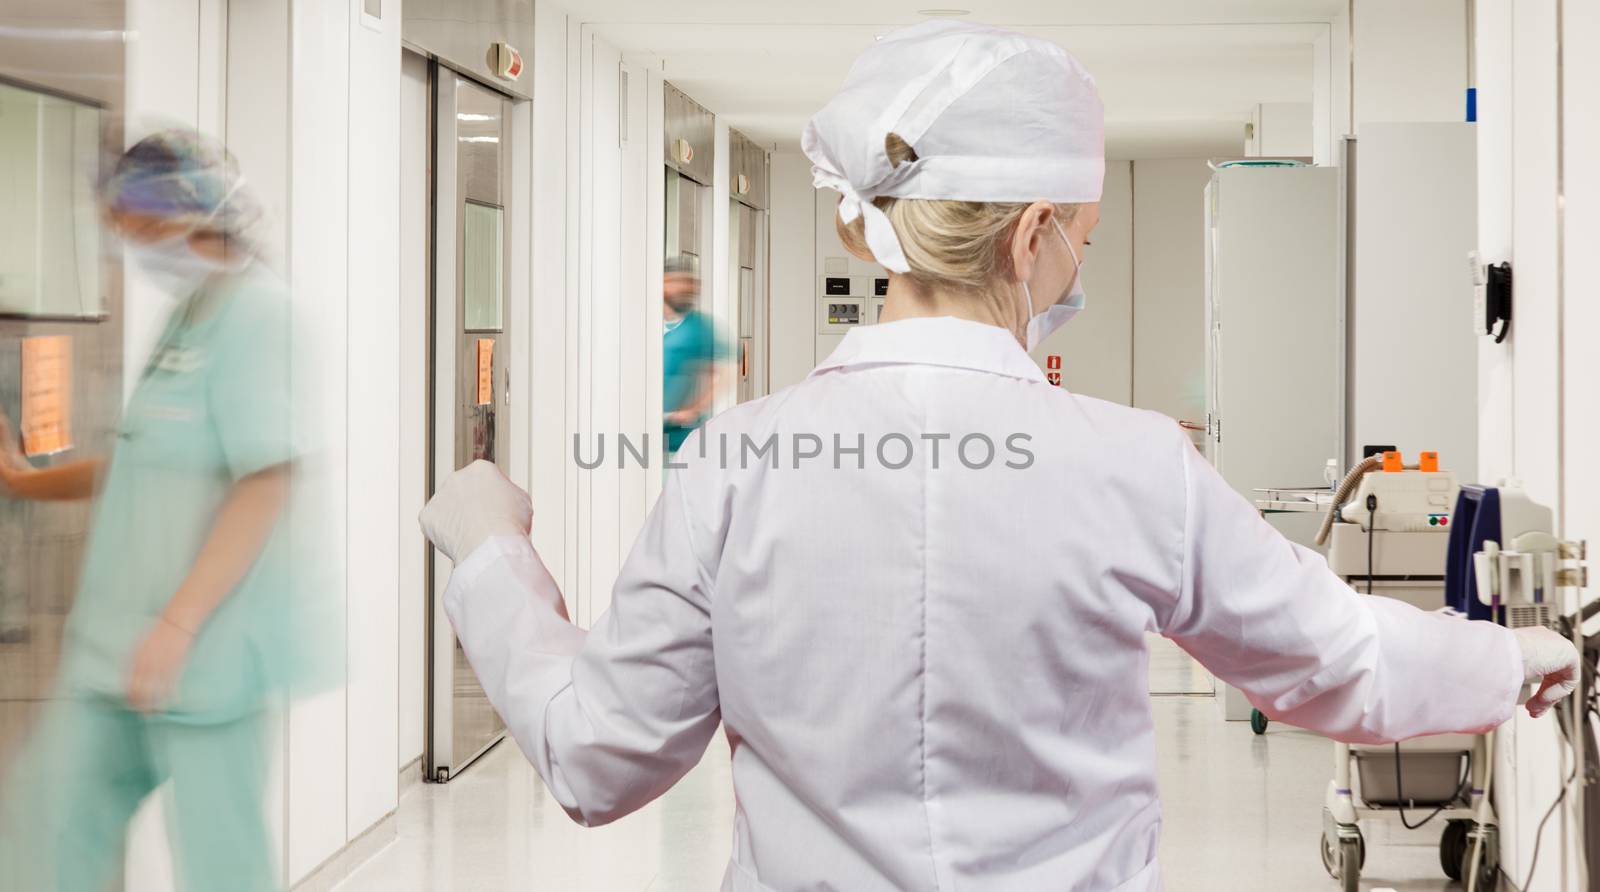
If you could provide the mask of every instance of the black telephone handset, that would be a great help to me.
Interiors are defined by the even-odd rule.
[[[1502,343],[1507,335],[1512,315],[1512,270],[1509,261],[1487,266],[1487,280],[1485,284],[1484,316],[1483,323],[1485,327],[1484,334],[1494,336],[1495,343]],[[1494,329],[1497,322],[1501,323],[1500,330],[1496,333]]]

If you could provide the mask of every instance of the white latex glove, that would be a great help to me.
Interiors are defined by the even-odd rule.
[[[531,528],[532,510],[529,495],[511,482],[492,462],[477,460],[448,476],[419,515],[419,522],[426,537],[458,565],[488,538],[501,535],[528,536]]]
[[[1536,683],[1535,692],[1525,704],[1529,714],[1537,718],[1559,701],[1572,693],[1576,686],[1580,667],[1579,653],[1572,642],[1548,628],[1539,626],[1514,629],[1514,634],[1522,652],[1526,683]]]

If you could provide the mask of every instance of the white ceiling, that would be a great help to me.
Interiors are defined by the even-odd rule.
[[[799,4],[751,0],[587,0],[570,6],[574,18],[589,24],[598,36],[625,52],[660,63],[668,80],[758,142],[786,151],[798,150],[798,135],[806,120],[834,93],[856,55],[881,33],[926,19],[916,11],[936,5],[970,8],[970,19],[1012,27],[1063,44],[1094,73],[1106,104],[1108,155],[1114,158],[1229,155],[1241,151],[1244,127],[1256,102],[1311,101],[1312,44],[1345,0],[1005,0],[998,2],[812,0]]]

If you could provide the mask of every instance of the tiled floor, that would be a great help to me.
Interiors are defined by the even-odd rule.
[[[719,734],[700,766],[656,804],[611,826],[588,831],[569,822],[512,743],[503,743],[449,785],[417,785],[401,800],[396,840],[361,866],[339,889],[343,892],[389,892],[527,889],[554,892],[715,890],[731,844],[732,796],[727,747]],[[1275,892],[1336,889],[1319,862],[1320,802],[1331,768],[1331,744],[1313,735],[1279,725],[1257,738],[1244,723],[1222,723],[1217,714],[1209,676],[1168,642],[1152,641],[1151,690],[1158,733],[1160,779],[1166,813],[1161,858],[1170,892]],[[1410,834],[1379,824],[1367,828],[1369,855],[1362,889],[1414,892],[1460,888],[1443,880],[1437,860],[1437,825]]]
[[[1146,635],[1149,652],[1149,689],[1155,696],[1186,695],[1211,695],[1214,691],[1213,677],[1182,649],[1165,638],[1155,635]]]

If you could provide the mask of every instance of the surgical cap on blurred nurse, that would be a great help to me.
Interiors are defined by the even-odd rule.
[[[1547,682],[1528,708],[1538,713],[1569,690],[1577,655],[1558,636],[1427,614],[1398,601],[1359,595],[1334,576],[1319,555],[1286,541],[1202,459],[1171,419],[1050,387],[1025,350],[1088,305],[1081,277],[1101,192],[1103,111],[1092,77],[1058,45],[1003,30],[941,20],[892,33],[868,48],[802,136],[817,184],[839,192],[838,226],[846,247],[892,271],[882,324],[856,329],[799,384],[723,412],[689,438],[616,582],[609,609],[588,632],[568,623],[559,590],[528,541],[534,505],[490,465],[473,464],[446,481],[421,518],[428,535],[456,561],[445,603],[468,657],[522,749],[574,820],[602,825],[657,798],[697,762],[720,721],[730,736],[738,811],[724,890],[1160,889],[1160,827],[1145,632],[1163,633],[1275,718],[1353,742],[1490,728],[1510,717],[1525,680]],[[744,441],[776,449],[751,461]]]

